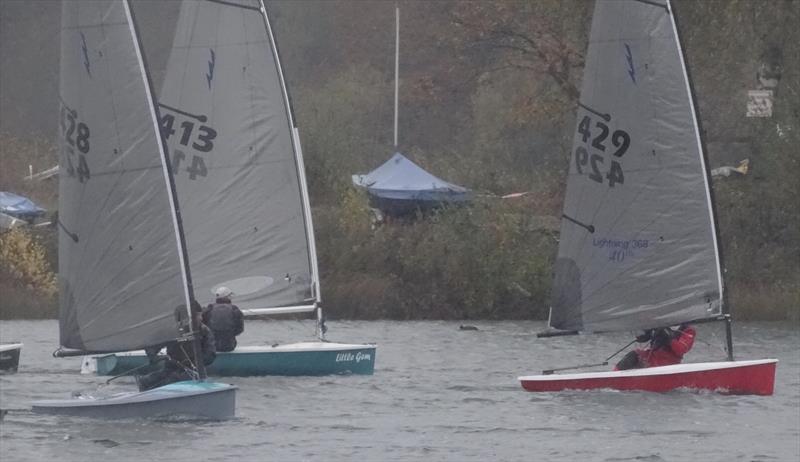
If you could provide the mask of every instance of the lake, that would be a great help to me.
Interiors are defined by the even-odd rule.
[[[0,458],[3,462],[22,461],[304,461],[496,461],[800,461],[800,330],[795,323],[738,323],[733,326],[736,359],[779,358],[774,396],[728,396],[707,392],[674,391],[666,394],[604,391],[531,394],[522,390],[516,378],[548,368],[600,362],[627,343],[634,333],[536,339],[535,333],[545,328],[542,322],[471,322],[479,331],[459,331],[459,322],[329,321],[329,341],[378,343],[374,376],[225,378],[239,387],[236,419],[220,422],[128,420],[114,422],[31,414],[30,401],[68,397],[72,391],[130,390],[136,387],[128,377],[104,386],[105,378],[79,374],[80,358],[57,359],[50,356],[58,342],[58,321],[0,321],[0,338],[3,342],[24,341],[19,373],[0,376],[0,407],[11,410],[0,425]],[[248,321],[239,345],[268,344],[312,339],[314,330],[313,322],[284,321]],[[691,362],[725,359],[723,325],[698,325],[698,341],[685,360]]]

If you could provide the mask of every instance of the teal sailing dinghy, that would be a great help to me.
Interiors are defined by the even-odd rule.
[[[248,316],[268,316],[308,313],[317,319],[317,340],[274,346],[246,346],[218,355],[208,374],[230,376],[356,374],[373,374],[376,348],[374,344],[325,342],[316,246],[300,140],[271,25],[262,0],[183,1],[160,97],[161,129],[170,150],[186,238],[187,253],[198,301],[204,306],[214,301],[215,289],[225,286],[234,292],[233,302]],[[82,371],[117,375],[146,364],[144,352],[85,357]]]
[[[62,3],[60,83],[59,219],[60,346],[54,355],[61,356],[128,351],[177,341],[199,358],[198,328],[189,311],[194,296],[172,176],[164,143],[159,131],[158,115],[133,16],[128,0],[77,0]],[[194,361],[198,366],[187,374],[194,379],[175,383],[144,392],[133,391],[102,396],[91,393],[75,393],[71,398],[33,402],[33,412],[103,418],[180,417],[223,418],[234,416],[236,386],[206,381],[202,362]]]

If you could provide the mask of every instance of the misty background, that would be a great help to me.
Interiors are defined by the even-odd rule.
[[[455,208],[407,222],[373,226],[366,197],[350,185],[350,174],[369,172],[393,155],[394,1],[267,1],[303,144],[319,251],[324,306],[333,317],[411,319],[539,319],[546,318],[557,232],[572,134],[593,3],[581,0],[547,0],[513,2],[401,1],[399,150],[436,176],[478,191],[480,197],[471,207]],[[712,168],[750,162],[748,173],[713,180],[729,304],[736,319],[798,319],[800,314],[800,162],[797,155],[800,144],[800,0],[673,0]],[[57,135],[60,3],[53,0],[0,0],[0,189],[26,195],[51,211],[57,210],[57,183],[23,181],[31,165],[34,173],[57,165],[54,143]],[[41,287],[57,268],[56,232],[47,228],[23,237],[5,237],[0,255],[0,317],[56,317],[56,294]],[[155,89],[160,88],[180,5],[179,1],[132,0]],[[756,89],[773,91],[772,110],[768,117],[748,117],[748,94]],[[33,255],[22,269],[9,252],[14,245]],[[527,191],[522,198],[502,200],[498,196]]]

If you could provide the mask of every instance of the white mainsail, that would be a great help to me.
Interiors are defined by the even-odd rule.
[[[118,0],[77,0],[62,3],[60,83],[59,192],[59,265],[61,346],[86,351],[123,351],[154,345],[178,338],[184,333],[179,318],[186,319],[190,290],[181,249],[181,238],[154,105],[136,34],[126,2]]]
[[[693,102],[674,20],[668,0],[629,1],[617,0],[596,1],[572,150],[553,291],[550,326],[558,329],[584,331],[611,331],[645,329],[716,317],[722,314],[722,282],[707,172]]]
[[[161,126],[171,151],[196,295],[202,304],[212,301],[214,288],[225,285],[235,293],[236,304],[244,310],[281,307],[285,310],[312,310],[319,297],[314,240],[300,147],[275,44],[263,4],[258,0],[203,1],[183,1],[159,101],[162,114]]]

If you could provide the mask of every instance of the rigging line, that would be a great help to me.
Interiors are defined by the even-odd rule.
[[[165,104],[158,101],[158,106],[168,110],[197,120],[204,123],[207,122],[208,118],[206,115],[200,114],[195,114],[187,112]]]
[[[195,380],[199,380],[200,378],[199,370],[198,366],[192,359],[194,355],[187,354],[185,347],[184,349],[184,344],[190,342],[182,342],[178,341],[178,346],[181,350],[185,359],[189,362],[190,367],[186,367],[183,363],[179,361],[175,361],[179,366]],[[204,359],[201,358],[195,358],[199,361]],[[190,341],[194,344],[194,339]],[[198,336],[202,335],[199,331]],[[191,319],[189,322],[193,322]]]

